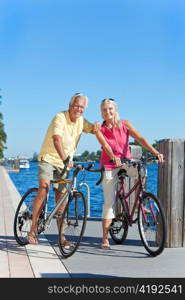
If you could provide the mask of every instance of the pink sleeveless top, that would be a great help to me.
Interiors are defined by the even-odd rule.
[[[129,147],[129,132],[125,124],[124,120],[121,121],[121,126],[119,127],[112,127],[111,129],[106,126],[105,121],[103,123],[100,130],[102,133],[107,142],[111,147],[113,152],[117,157],[124,158],[132,158]],[[106,170],[111,170],[115,168],[116,167],[115,163],[110,163],[110,158],[103,148],[102,147],[102,152],[100,160],[100,167],[105,166]]]

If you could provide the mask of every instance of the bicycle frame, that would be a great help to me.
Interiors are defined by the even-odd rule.
[[[65,184],[67,183],[71,185],[69,186],[64,194],[53,209],[49,215],[48,216],[47,209],[49,197],[49,190],[47,194],[46,203],[44,217],[45,222],[44,223],[44,228],[45,228],[49,227],[51,220],[56,213],[59,208],[64,200],[66,200],[70,194],[71,194],[76,190],[77,182],[77,176],[80,170],[86,170],[92,172],[101,172],[101,176],[100,180],[96,183],[96,185],[100,184],[103,178],[103,170],[105,169],[93,170],[91,169],[93,165],[91,163],[88,167],[84,168],[81,167],[77,168],[73,171],[73,175],[72,179],[62,179],[58,181],[51,181],[51,184],[56,183],[61,184]],[[83,185],[87,188],[88,192],[88,198],[90,193],[89,190],[88,185],[84,183],[81,183],[81,187]],[[75,164],[74,167],[76,167]]]
[[[130,226],[136,221],[133,219],[136,209],[139,205],[140,203],[141,207],[142,213],[145,220],[146,222],[146,218],[142,205],[142,201],[141,201],[143,193],[144,193],[144,188],[141,176],[139,173],[138,177],[137,181],[136,181],[131,189],[127,192],[125,190],[125,178],[124,176],[121,180],[120,178],[120,188],[118,192],[117,193],[117,199],[119,198],[122,202],[123,206],[126,210],[126,215],[128,222],[129,226]],[[132,207],[129,206],[128,199],[134,191],[138,191],[137,192],[135,196],[134,202],[132,205]]]
[[[77,174],[75,175],[74,175],[72,179],[63,179],[59,181],[56,182],[59,184],[63,184],[70,183],[70,185],[67,189],[64,194],[57,203],[51,212],[48,215],[47,211],[49,196],[49,192],[48,190],[46,201],[46,203],[44,215],[44,221],[45,219],[44,225],[45,229],[49,227],[52,219],[61,205],[63,201],[64,201],[68,198],[69,194],[73,192],[76,188],[76,178]],[[50,183],[53,184],[54,182]]]

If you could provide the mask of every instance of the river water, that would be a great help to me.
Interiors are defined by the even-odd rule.
[[[101,184],[96,187],[96,183],[99,179],[99,173],[84,172],[80,172],[78,176],[78,184],[83,182],[87,183],[90,189],[90,213],[91,217],[101,217],[102,208],[103,200],[103,193]],[[15,185],[22,197],[28,189],[38,186],[38,177],[37,162],[30,162],[30,169],[21,169],[19,173],[9,173],[10,177]],[[155,194],[157,193],[157,182],[158,164],[148,164],[147,167],[148,171],[147,184],[147,190]],[[53,193],[51,190],[50,195],[49,206],[49,210],[51,210],[53,206]],[[82,186],[81,191],[87,194],[87,189]],[[94,168],[99,168],[99,163],[95,163]]]

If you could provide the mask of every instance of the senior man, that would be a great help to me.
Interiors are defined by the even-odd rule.
[[[67,111],[62,111],[56,114],[49,126],[38,158],[39,187],[38,192],[33,202],[33,208],[32,223],[28,237],[28,242],[31,244],[38,244],[37,233],[37,220],[42,209],[44,200],[47,194],[50,185],[50,181],[52,180],[61,178],[61,174],[63,173],[64,166],[67,162],[67,157],[72,157],[75,151],[82,132],[94,134],[94,125],[89,122],[82,116],[88,103],[88,98],[84,94],[76,93],[72,97],[69,103],[69,107]],[[57,187],[54,187],[56,203],[61,197],[65,188],[62,184]],[[65,200],[61,205],[58,211],[58,217],[61,214],[67,202]],[[67,247],[69,242],[63,236],[63,242]],[[66,178],[68,173],[67,171],[62,178]],[[57,217],[57,223],[60,227],[60,221]]]

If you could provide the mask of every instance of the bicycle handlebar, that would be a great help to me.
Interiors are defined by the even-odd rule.
[[[147,162],[152,160],[152,158],[147,158],[149,159],[142,157],[140,159],[130,158],[132,159],[126,158],[122,158],[120,159],[122,164],[129,164],[134,166],[144,164],[148,163]],[[115,161],[111,160],[109,161],[112,163]],[[156,161],[158,161],[157,158]]]
[[[94,166],[92,163],[90,168],[87,167],[86,170],[90,172],[98,172],[96,173],[100,172],[101,173],[100,178],[96,183],[96,185],[98,185],[102,182],[103,178],[104,170],[105,172],[105,167],[104,166],[100,169],[90,169]]]
[[[78,165],[74,164],[73,167],[73,169],[74,167],[77,171],[76,175],[80,170],[85,170],[91,172],[101,173],[100,178],[96,183],[96,185],[98,185],[102,182],[103,178],[103,174],[104,174],[105,169],[104,165],[101,169],[92,169],[93,166],[94,168],[94,164],[90,164],[86,167],[82,165]]]

